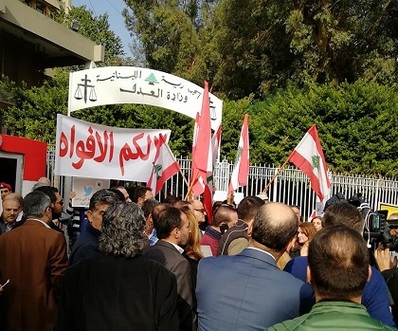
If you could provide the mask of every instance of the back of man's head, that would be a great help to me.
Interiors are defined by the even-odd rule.
[[[254,219],[254,218],[261,206],[265,204],[265,201],[260,198],[256,196],[248,196],[243,199],[240,202],[237,208],[238,218],[248,223]]]
[[[360,234],[355,230],[342,225],[336,225],[332,227],[327,227],[318,232],[311,242],[309,246],[308,262],[311,276],[311,282],[318,298],[327,299],[348,300],[352,298],[356,298],[360,296],[368,278],[369,260],[369,254],[365,242]]]
[[[108,189],[103,189],[98,191],[93,194],[90,200],[89,206],[89,210],[94,211],[96,208],[97,204],[102,204],[111,205],[117,202],[124,202],[124,197],[118,195],[114,192]]]
[[[325,212],[323,218],[324,227],[332,225],[342,224],[352,229],[353,229],[362,234],[364,226],[364,220],[359,210],[354,206],[346,202],[341,202],[331,205]]]
[[[176,228],[181,228],[181,211],[174,207],[167,207],[158,214],[157,218],[154,218],[154,225],[156,229],[158,239],[164,239],[170,236],[172,231]]]
[[[36,189],[35,191],[28,193],[23,200],[22,207],[23,212],[26,217],[37,217],[41,218],[44,215],[47,208],[51,208],[51,201],[48,195]]]
[[[40,191],[44,193],[49,196],[50,200],[51,198],[51,203],[55,203],[57,199],[55,193],[59,191],[58,190],[56,187],[52,187],[47,185],[43,186],[40,186],[33,190],[36,191]]]
[[[222,204],[217,208],[216,208],[213,214],[212,225],[216,227],[218,227],[222,224],[228,224],[232,222],[232,221],[236,221],[237,217],[237,213],[235,208],[231,205],[226,204]]]
[[[148,218],[149,215],[151,215],[153,210],[159,203],[157,200],[153,199],[148,199],[143,203],[142,210],[144,214],[145,219]]]
[[[260,208],[254,219],[251,237],[255,241],[264,246],[277,252],[282,252],[297,233],[299,224],[299,222],[293,210],[288,206],[284,204],[275,202],[270,202],[260,207]]]

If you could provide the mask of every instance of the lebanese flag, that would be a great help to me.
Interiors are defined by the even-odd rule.
[[[306,174],[310,179],[312,189],[313,189],[321,202],[329,195],[331,184],[327,172],[327,168],[323,152],[320,143],[316,127],[314,124],[308,131],[290,155],[288,159],[291,162],[298,168]]]
[[[151,187],[154,194],[155,195],[161,190],[165,182],[173,176],[180,171],[180,167],[166,141],[164,136],[161,133],[158,140],[155,143],[156,149],[156,153],[154,158],[152,172],[147,184],[148,187]]]
[[[211,140],[212,148],[212,152],[213,168],[216,161],[217,161],[220,149],[221,139],[221,135],[222,129],[221,124],[213,135],[213,136]]]
[[[209,90],[207,81],[204,81],[204,89],[201,114],[196,116],[194,134],[192,156],[191,190],[197,196],[203,193],[207,184],[207,178],[212,176],[212,162],[211,129],[211,125],[209,101]]]
[[[230,193],[238,189],[238,187],[247,185],[247,181],[249,172],[249,142],[248,119],[248,114],[245,114],[242,127],[234,168],[232,174],[230,183],[228,191]]]

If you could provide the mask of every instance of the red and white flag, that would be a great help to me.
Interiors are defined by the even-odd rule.
[[[212,216],[212,188],[213,152],[211,138],[211,123],[210,114],[209,93],[209,89],[207,81],[204,81],[204,90],[202,104],[201,114],[196,116],[194,134],[193,140],[192,159],[191,188],[192,191],[195,196],[200,196],[203,192],[203,201],[205,209],[209,219],[211,220]]]
[[[306,174],[310,179],[312,189],[313,189],[321,202],[329,195],[331,184],[327,172],[327,168],[323,152],[320,143],[316,127],[314,124],[308,131],[290,155],[288,159],[291,162],[298,168]]]
[[[208,84],[205,80],[204,85],[204,90],[201,114],[196,116],[195,125],[192,158],[192,167],[191,184],[194,195],[199,195],[203,193],[205,189],[205,185],[207,182],[207,174],[212,172],[212,159],[211,136],[211,122],[210,118],[209,95]]]
[[[239,142],[238,149],[233,170],[229,187],[229,193],[235,191],[238,187],[247,185],[247,181],[249,172],[249,142],[248,119],[248,114],[245,114],[243,123]]]
[[[221,124],[213,135],[212,140],[211,138],[212,150],[213,168],[215,163],[218,160],[219,150],[220,152],[221,136],[222,129]]]
[[[146,185],[151,188],[155,196],[162,188],[165,182],[173,176],[180,171],[180,167],[166,141],[164,136],[160,133],[159,138],[155,143],[156,147],[156,152],[153,164],[151,175]]]

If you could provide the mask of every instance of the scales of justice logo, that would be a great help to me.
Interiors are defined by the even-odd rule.
[[[97,97],[95,89],[95,85],[91,84],[88,84],[92,82],[89,78],[88,80],[87,73],[84,78],[81,79],[82,83],[78,83],[77,86],[74,96],[75,99],[79,100],[83,99],[84,103],[87,103],[87,96],[89,101],[93,102],[97,101]]]

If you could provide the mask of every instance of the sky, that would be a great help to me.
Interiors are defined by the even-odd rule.
[[[115,34],[121,38],[124,48],[124,50],[127,56],[132,55],[129,49],[129,45],[131,38],[128,31],[125,26],[124,22],[124,18],[122,12],[126,5],[123,0],[72,0],[72,5],[76,7],[85,5],[87,9],[91,10],[94,14],[96,16],[106,13],[108,14],[108,19],[110,26],[111,30],[115,32]]]

